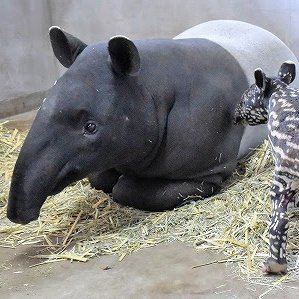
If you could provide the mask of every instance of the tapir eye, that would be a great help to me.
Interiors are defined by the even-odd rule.
[[[92,134],[96,133],[97,129],[97,125],[96,123],[92,121],[88,121],[85,125],[84,128],[84,132],[90,134]]]

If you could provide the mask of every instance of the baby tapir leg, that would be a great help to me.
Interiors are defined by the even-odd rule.
[[[221,178],[216,175],[212,178],[209,177],[209,181],[197,181],[191,180],[187,181],[183,180],[182,181],[157,178],[141,178],[125,176],[121,176],[117,183],[113,189],[113,200],[124,205],[129,206],[143,210],[152,211],[160,211],[172,209],[184,203],[188,196],[199,196],[203,198],[211,196],[220,189]]]
[[[117,182],[120,176],[120,175],[115,169],[111,169],[101,173],[93,173],[88,176],[89,181],[92,187],[98,190],[102,190],[107,193],[111,193],[114,186]]]
[[[270,192],[272,204],[272,212],[271,223],[270,227],[269,234],[270,256],[266,262],[264,263],[263,272],[275,273],[287,272],[286,248],[287,242],[287,233],[289,224],[288,223],[287,208],[288,204],[292,199],[295,193],[289,188],[279,192],[279,187],[275,184],[275,180]]]

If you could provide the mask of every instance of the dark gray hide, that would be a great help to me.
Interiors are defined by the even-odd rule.
[[[148,40],[132,42],[122,37],[112,38],[109,43],[99,43],[87,46],[79,40],[54,27],[50,32],[51,42],[56,56],[62,64],[69,68],[51,89],[36,118],[21,150],[13,175],[8,206],[8,218],[14,222],[27,223],[37,218],[41,207],[48,196],[59,192],[70,183],[88,176],[93,186],[112,193],[115,201],[145,210],[159,210],[170,209],[183,203],[185,198],[192,195],[207,197],[219,190],[222,181],[229,177],[235,168],[238,156],[248,153],[248,148],[260,144],[267,132],[259,128],[243,134],[244,129],[233,125],[234,109],[242,93],[249,85],[248,78],[253,74],[251,70],[261,65],[275,63],[275,58],[296,60],[294,56],[282,42],[270,33],[252,25],[233,21],[214,21],[197,26],[187,31],[178,40]],[[256,47],[259,54],[264,49],[265,57],[261,54],[255,59],[256,53],[246,53],[246,62],[236,49],[243,49],[245,44],[238,44],[241,35],[248,38],[243,41],[250,49]],[[253,37],[263,38],[257,45],[250,44]],[[250,142],[240,144],[242,137]],[[214,33],[207,36],[211,28]]]

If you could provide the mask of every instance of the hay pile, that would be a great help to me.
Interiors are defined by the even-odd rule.
[[[253,156],[243,165],[246,169],[245,175],[235,174],[222,193],[206,200],[194,202],[172,211],[153,213],[148,213],[120,206],[112,201],[109,196],[102,192],[91,189],[87,181],[83,180],[68,188],[59,194],[48,199],[42,210],[39,220],[25,226],[15,225],[6,220],[6,203],[11,175],[14,163],[23,140],[26,134],[6,129],[4,124],[0,126],[0,246],[13,248],[19,245],[35,244],[44,248],[43,253],[34,257],[43,259],[41,263],[57,261],[63,259],[75,260],[84,262],[96,255],[118,254],[120,261],[127,255],[143,248],[153,246],[162,242],[181,241],[197,249],[213,249],[226,255],[228,259],[221,261],[211,261],[211,263],[219,263],[223,262],[236,263],[238,273],[260,283],[262,277],[268,281],[269,277],[262,276],[260,269],[262,263],[268,255],[268,228],[271,210],[268,193],[272,175],[273,166],[267,142],[257,150]],[[299,262],[299,221],[295,209],[290,215],[289,241],[288,246],[289,273],[282,280],[298,278],[299,274],[298,266]]]

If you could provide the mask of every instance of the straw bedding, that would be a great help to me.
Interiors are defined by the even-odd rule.
[[[85,262],[94,256],[117,254],[121,260],[126,256],[143,248],[153,246],[162,242],[182,241],[198,250],[205,249],[213,249],[228,256],[224,261],[211,261],[205,265],[194,266],[207,266],[211,263],[234,263],[239,266],[235,268],[236,273],[258,283],[269,283],[274,284],[299,277],[299,232],[298,210],[294,209],[289,212],[290,222],[288,250],[289,272],[286,276],[273,278],[261,274],[260,268],[262,263],[268,255],[268,228],[271,210],[269,195],[273,166],[270,152],[267,143],[255,151],[254,155],[242,164],[246,174],[235,173],[233,177],[226,185],[223,192],[209,199],[196,201],[189,197],[190,203],[171,211],[155,213],[149,213],[121,206],[113,202],[108,195],[91,188],[86,180],[80,181],[67,188],[59,194],[48,199],[43,207],[39,220],[25,226],[12,224],[6,218],[6,206],[10,180],[15,161],[26,133],[7,129],[4,124],[0,124],[0,246],[13,248],[20,245],[40,246],[43,250],[41,254],[34,256],[37,260],[37,264],[52,262],[63,259],[74,260]]]

